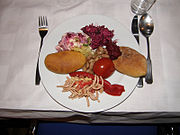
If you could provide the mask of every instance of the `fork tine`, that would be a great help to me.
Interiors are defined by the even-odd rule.
[[[43,25],[43,17],[41,15],[39,18],[39,26],[42,27]]]
[[[45,16],[43,16],[43,20],[42,23],[44,27],[45,25]]]
[[[39,15],[39,28],[41,25],[41,19],[40,21],[41,17]]]
[[[48,26],[47,17],[45,17],[45,25]]]

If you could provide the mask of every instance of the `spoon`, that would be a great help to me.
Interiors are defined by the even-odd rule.
[[[149,38],[152,33],[154,28],[154,24],[152,19],[151,16],[146,13],[147,14],[145,14],[141,16],[139,24],[140,30],[144,37],[145,36],[147,40],[147,73],[145,77],[145,81],[149,84],[152,84],[153,82],[152,71],[152,67],[150,55],[150,51]]]

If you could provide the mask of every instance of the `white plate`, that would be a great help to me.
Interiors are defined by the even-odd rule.
[[[51,32],[49,32],[44,43],[40,56],[40,73],[42,81],[42,83],[49,94],[57,103],[65,107],[74,111],[83,112],[96,112],[105,111],[114,107],[120,104],[128,98],[135,88],[138,80],[135,78],[130,77],[119,73],[119,72],[115,71],[115,72],[110,78],[106,79],[113,84],[119,84],[124,85],[125,89],[125,93],[124,91],[121,96],[111,96],[105,93],[105,92],[101,94],[99,98],[101,102],[94,101],[90,101],[90,107],[87,107],[86,100],[85,98],[77,99],[72,100],[67,97],[71,94],[69,92],[65,93],[62,93],[62,89],[55,86],[59,85],[63,85],[65,81],[68,74],[64,75],[58,74],[56,74],[48,70],[45,66],[44,61],[46,56],[51,53],[56,52],[55,47],[63,34],[67,32],[81,32],[81,28],[85,26],[90,24],[105,25],[108,29],[113,30],[114,30],[114,39],[118,39],[118,45],[121,46],[127,46],[139,51],[139,49],[135,39],[128,29],[126,29],[123,25],[116,21],[104,16],[96,15],[85,15],[83,16],[75,17],[68,20],[58,26]]]

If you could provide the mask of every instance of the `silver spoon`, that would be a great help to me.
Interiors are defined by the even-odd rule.
[[[152,84],[153,82],[152,70],[152,66],[150,56],[150,48],[149,41],[149,37],[152,33],[154,29],[154,24],[152,19],[151,16],[146,13],[147,14],[142,15],[140,19],[139,25],[141,33],[146,37],[147,41],[147,73],[145,77],[145,81],[149,84]]]

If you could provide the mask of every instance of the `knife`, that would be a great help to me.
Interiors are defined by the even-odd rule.
[[[131,30],[138,43],[139,46],[139,34],[138,21],[138,17],[136,14],[133,18],[132,23]],[[138,88],[142,88],[143,86],[143,77],[140,77],[138,81],[137,86]]]
[[[138,22],[138,17],[136,14],[133,18],[132,23],[131,30],[139,45],[139,35]]]

